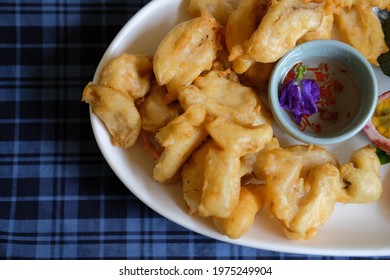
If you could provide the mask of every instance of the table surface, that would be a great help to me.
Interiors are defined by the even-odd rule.
[[[98,149],[90,124],[88,105],[80,102],[82,89],[90,81],[105,50],[122,26],[141,8],[149,1],[143,0],[64,1],[44,0],[9,1],[0,1],[0,229],[0,259],[353,259],[348,257],[302,255],[261,250],[230,244],[208,238],[190,231],[164,218],[143,204],[123,185],[111,170]]]

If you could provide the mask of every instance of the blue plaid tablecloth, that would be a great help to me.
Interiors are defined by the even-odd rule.
[[[137,199],[119,180],[111,170],[97,147],[90,124],[88,105],[80,102],[82,89],[92,78],[103,53],[122,26],[141,8],[149,1],[143,0],[90,0],[74,1],[36,0],[14,1],[0,1],[0,259],[297,259],[334,258],[338,257],[307,256],[266,251],[220,242],[194,233],[160,216]]]

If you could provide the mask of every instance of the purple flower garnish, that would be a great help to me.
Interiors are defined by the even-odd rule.
[[[316,104],[320,99],[320,91],[318,86],[314,80],[307,79],[303,79],[303,76],[306,72],[306,67],[303,65],[298,65],[295,70],[297,74],[295,79],[290,80],[289,82],[285,84],[280,95],[279,100],[281,107],[293,113],[296,123],[300,125],[302,115],[310,115],[316,113],[318,110]]]

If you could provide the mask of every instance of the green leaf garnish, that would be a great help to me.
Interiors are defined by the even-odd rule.
[[[385,75],[390,76],[390,52],[386,52],[388,53],[382,54],[378,57],[378,62],[382,71]]]
[[[381,69],[385,75],[390,76],[390,50],[389,52],[382,54],[378,57],[378,62],[380,65]],[[389,47],[390,45],[390,18],[387,18],[387,19],[383,21],[382,25],[383,33],[384,31],[386,45]]]
[[[385,152],[382,150],[378,148],[376,148],[376,153],[380,161],[381,165],[382,165],[386,164],[390,162],[390,155]]]

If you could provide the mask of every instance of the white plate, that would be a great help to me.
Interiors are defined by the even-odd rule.
[[[290,253],[297,253],[342,256],[379,256],[390,255],[390,164],[382,167],[381,174],[384,187],[384,192],[381,198],[376,204],[352,205],[337,204],[334,212],[322,228],[320,227],[315,237],[308,241],[291,241],[284,236],[281,228],[277,221],[268,217],[264,211],[258,215],[255,223],[249,232],[238,240],[232,240],[218,233],[208,219],[188,216],[179,184],[163,185],[156,182],[152,179],[153,162],[139,143],[128,151],[112,146],[108,133],[101,121],[91,113],[91,122],[96,139],[103,155],[116,174],[129,190],[148,206],[166,218],[186,228],[206,236],[223,241],[255,248]],[[118,55],[126,51],[153,54],[162,38],[179,22],[188,19],[187,10],[188,1],[178,0],[155,0],[148,4],[128,21],[107,49],[96,71],[94,79],[96,81],[100,70],[109,61]],[[338,157],[339,163],[345,163],[353,150],[369,143],[365,135],[361,132],[351,140],[335,146],[325,147]],[[380,92],[390,90],[390,78],[382,74],[379,68],[374,69],[378,79]],[[297,143],[275,127],[275,133],[278,137],[282,145]]]

